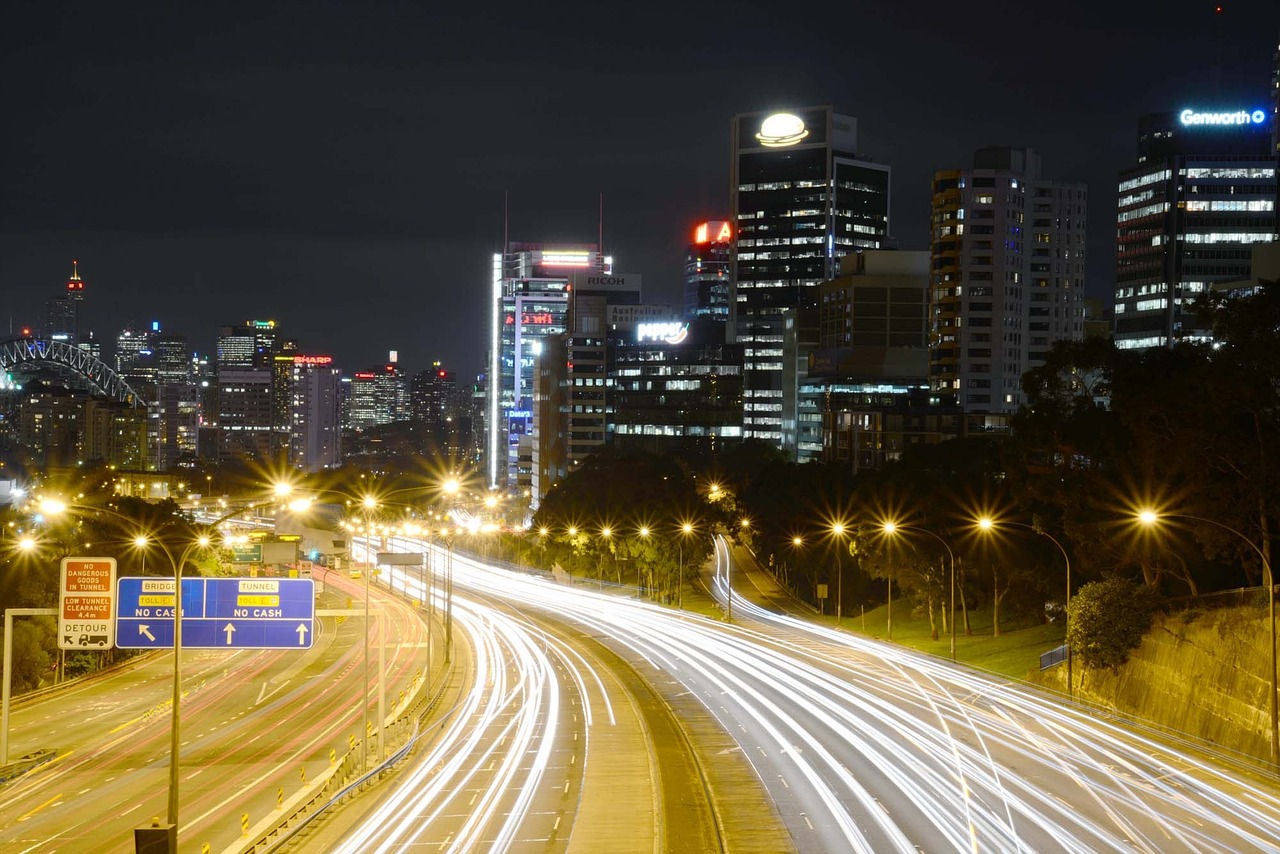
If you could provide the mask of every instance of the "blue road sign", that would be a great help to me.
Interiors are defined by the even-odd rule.
[[[309,649],[314,628],[314,591],[312,579],[240,578],[182,578],[182,647],[187,648],[240,649],[245,648]],[[154,577],[127,577],[118,579],[117,590],[116,645],[120,648],[146,649],[174,647],[174,580]]]

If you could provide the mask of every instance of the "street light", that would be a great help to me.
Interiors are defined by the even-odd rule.
[[[730,554],[726,561],[726,617],[728,622],[732,622],[732,557]],[[750,520],[746,518],[741,518],[739,525],[740,529],[744,534],[751,528]],[[718,492],[719,486],[712,486]]]
[[[604,549],[602,548],[598,565],[598,577],[600,589],[603,589],[603,569]],[[600,531],[600,536],[606,543],[611,540],[612,530],[609,525],[604,525]]]
[[[977,527],[985,532],[995,531],[1000,526],[1008,525],[1027,529],[1048,539],[1054,544],[1063,556],[1066,570],[1066,594],[1065,605],[1067,641],[1066,645],[1067,683],[1069,697],[1073,696],[1073,675],[1072,652],[1070,644],[1071,565],[1069,556],[1062,543],[1038,525],[1002,520],[998,522],[988,517],[982,517],[976,520]]]
[[[950,563],[950,652],[953,662],[956,658],[955,586],[956,582],[954,553],[944,539],[930,530],[921,527],[902,525],[892,521],[886,521],[881,524],[881,528],[884,533],[891,536],[896,536],[899,531],[910,531],[922,533],[932,537],[942,545],[948,555]]]
[[[836,608],[837,626],[839,626],[842,618],[842,582],[843,578],[842,563],[842,553],[846,528],[844,522],[836,521],[830,525],[830,533],[836,538],[837,576],[837,601]]]
[[[1213,525],[1234,535],[1247,544],[1259,557],[1263,565],[1268,594],[1270,665],[1269,675],[1270,691],[1269,713],[1270,717],[1270,757],[1273,765],[1280,764],[1280,711],[1277,706],[1277,653],[1275,583],[1270,562],[1263,550],[1241,532],[1221,522],[1208,518],[1185,514],[1160,513],[1152,509],[1143,509],[1137,515],[1138,522],[1152,528],[1165,518],[1179,518]]]
[[[682,610],[683,606],[684,567],[683,552],[683,547],[686,539],[694,533],[695,528],[691,522],[686,521],[681,523],[680,528],[681,537],[679,541],[679,570],[677,592],[678,606],[678,610]]]

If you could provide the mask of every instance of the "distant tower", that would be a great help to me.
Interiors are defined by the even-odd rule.
[[[84,283],[78,272],[78,261],[73,259],[73,272],[66,284],[65,293],[49,299],[46,304],[46,323],[44,333],[46,338],[65,342],[77,346],[81,341],[80,327],[80,317],[81,307],[84,297]]]

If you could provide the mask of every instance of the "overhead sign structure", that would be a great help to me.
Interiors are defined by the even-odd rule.
[[[115,627],[113,623],[117,564],[113,557],[67,557],[61,561],[58,640],[59,648],[65,650],[88,650],[109,648],[114,645]]]
[[[183,578],[181,591],[182,641],[183,648],[228,649],[254,648],[309,649],[314,629],[314,582],[310,579],[242,578]],[[174,644],[175,580],[155,577],[127,577],[119,579],[115,645],[121,648],[143,649],[172,648]]]

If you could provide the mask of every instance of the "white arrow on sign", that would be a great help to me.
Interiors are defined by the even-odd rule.
[[[226,634],[226,641],[227,645],[231,645],[233,634],[236,630],[233,624],[229,623],[222,629]]]
[[[298,645],[305,645],[305,637],[308,630],[305,624],[299,624],[296,630],[299,637]]]
[[[138,628],[139,628],[140,635],[144,636],[150,641],[154,642],[156,639],[154,635],[149,631],[149,626],[145,624],[140,624]]]

